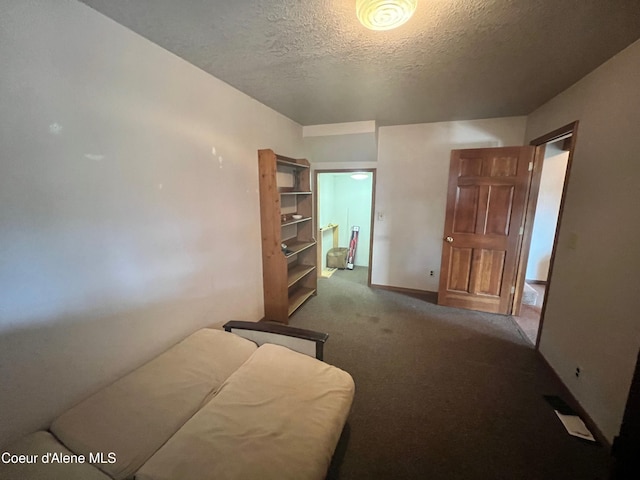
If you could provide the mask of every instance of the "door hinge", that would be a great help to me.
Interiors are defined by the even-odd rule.
[[[528,171],[531,172],[533,171],[533,162],[529,162],[528,167]]]
[[[519,235],[523,235],[524,231],[524,227],[521,226],[519,230]]]
[[[516,293],[515,292],[515,286],[512,286],[510,292],[512,294]]]

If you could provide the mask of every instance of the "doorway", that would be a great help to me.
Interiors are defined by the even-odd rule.
[[[314,193],[316,208],[316,238],[318,245],[318,277],[330,278],[338,267],[327,265],[327,255],[332,248],[349,248],[352,237],[353,227],[358,227],[357,246],[353,260],[354,278],[365,274],[369,287],[371,283],[371,263],[373,232],[373,216],[375,200],[375,169],[315,170]]]
[[[512,311],[512,317],[524,335],[537,349],[540,341],[546,304],[551,284],[553,265],[564,201],[576,139],[578,122],[577,121],[534,140],[529,144],[536,147],[533,172],[525,216],[523,242],[518,268],[516,293]]]

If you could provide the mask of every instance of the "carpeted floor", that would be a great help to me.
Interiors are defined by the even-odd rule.
[[[607,478],[609,456],[605,448],[569,436],[542,395],[561,395],[562,389],[509,317],[436,306],[422,298],[366,287],[366,268],[357,268],[353,271],[338,271],[329,279],[318,279],[318,296],[311,299],[291,319],[292,326],[328,332],[330,336],[325,348],[325,360],[351,373],[357,386],[354,403],[328,479],[443,479],[574,480]]]

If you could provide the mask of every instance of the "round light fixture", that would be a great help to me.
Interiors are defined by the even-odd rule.
[[[368,178],[368,174],[361,172],[356,172],[351,175],[351,178],[357,180],[363,180],[367,178]]]
[[[417,6],[417,0],[356,0],[356,14],[361,23],[366,27],[373,30],[389,30],[398,27],[408,21],[414,12]]]

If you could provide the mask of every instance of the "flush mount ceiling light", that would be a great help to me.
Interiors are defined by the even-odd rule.
[[[363,180],[369,177],[368,176],[366,173],[359,172],[356,172],[351,175],[351,178],[357,180]]]
[[[356,14],[361,23],[366,27],[373,30],[389,30],[398,27],[408,21],[416,9],[417,4],[417,0],[356,0]]]

